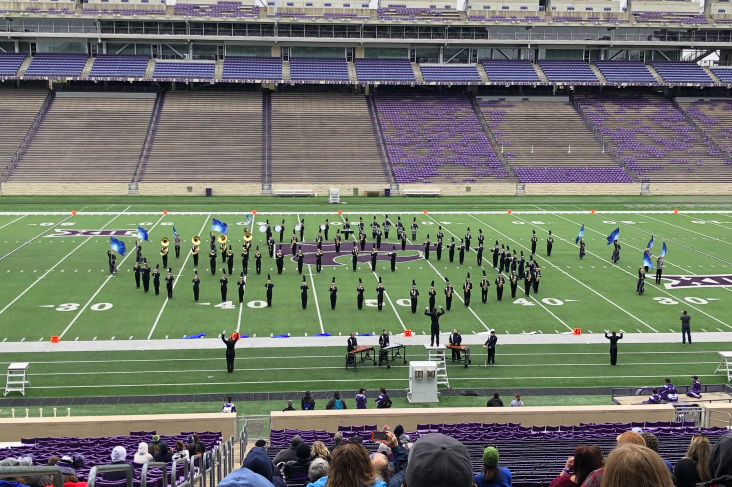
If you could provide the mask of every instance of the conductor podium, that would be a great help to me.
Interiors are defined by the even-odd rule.
[[[10,392],[19,392],[25,397],[25,387],[31,385],[29,381],[27,371],[30,363],[10,363],[7,370],[6,385],[3,396],[6,396]]]
[[[434,403],[438,402],[437,381],[437,375],[438,363],[431,361],[411,361],[409,368],[409,388],[407,398],[410,403]]]

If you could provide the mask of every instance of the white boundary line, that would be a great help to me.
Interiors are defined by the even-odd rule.
[[[169,300],[166,295],[162,306],[148,335],[147,338],[149,340],[154,332],[158,324],[162,314]],[[189,259],[191,255],[189,251],[183,264],[179,270],[177,277],[173,283],[173,289],[175,288],[176,284],[180,281],[183,274],[183,270]],[[203,231],[210,219],[210,213],[206,219],[200,231],[195,235],[201,235]]]
[[[84,240],[76,247],[42,275],[35,281],[29,286],[19,295],[4,307],[0,312],[1,315],[5,311],[33,287],[44,278],[51,272],[67,258],[77,250],[91,239],[98,236],[89,236]],[[117,215],[101,228],[103,229],[112,223],[112,222],[121,215]]]
[[[56,226],[61,224],[65,222],[75,215],[71,215],[66,218],[62,220],[58,223],[51,226],[43,231],[39,234],[22,244],[13,250],[4,255],[5,256],[0,257],[0,261],[1,261],[30,243],[45,234],[55,229]]]
[[[83,312],[90,304],[92,300],[93,300],[115,274],[110,274],[91,297],[79,311],[69,324],[58,337],[62,338],[66,333],[73,325]],[[150,228],[149,232],[151,232],[166,215],[162,215],[158,221]],[[120,263],[120,267],[133,252],[130,250],[124,258]]]
[[[648,328],[657,333],[658,331],[631,313],[582,282],[552,263],[545,257],[544,261],[553,267],[583,286],[613,305]],[[478,221],[486,225],[490,228],[506,238],[523,247],[521,243],[511,238],[500,232],[499,232],[489,225],[473,216]],[[526,223],[530,223],[520,218],[516,217],[518,219]],[[553,237],[563,240],[555,235]],[[543,231],[548,232],[542,228],[539,229]]]
[[[663,224],[669,225],[683,230],[692,233],[699,235],[703,237],[717,241],[728,245],[732,245],[732,243],[713,237],[679,226],[672,223],[664,222],[663,220],[659,220],[646,215],[643,215],[648,218]],[[714,225],[721,225],[714,223]],[[727,227],[721,227],[727,229]]]
[[[23,215],[16,219],[4,225],[0,226],[0,229],[2,229],[18,221],[23,218],[24,218],[29,215],[27,214],[23,214]],[[11,215],[9,216],[13,216],[15,215]]]
[[[244,307],[244,303],[239,303],[239,309],[237,322],[236,333],[240,333],[242,313]],[[252,237],[254,234],[254,227],[255,229],[254,222],[257,214],[252,214],[252,226],[251,231]],[[248,275],[244,279],[244,284],[243,288],[245,294],[246,288],[246,282]],[[202,228],[201,232],[204,230]],[[238,286],[238,279],[237,284]],[[243,273],[243,267],[242,270]],[[210,219],[210,214],[209,217]]]
[[[686,303],[685,306],[689,307],[727,327],[732,329],[732,326],[731,326],[712,316],[689,303]],[[674,295],[668,292],[661,287],[652,286],[651,289],[655,289],[662,293],[666,294],[670,297],[674,298]],[[634,277],[636,277],[631,273],[619,266],[612,266],[612,267],[620,270]],[[589,251],[585,252],[603,261],[605,260],[593,253]],[[556,216],[576,225],[580,225],[577,223],[562,217],[558,215]],[[598,231],[593,229],[586,226],[586,228],[599,234],[604,235],[604,233]],[[568,242],[562,238],[554,235],[556,239],[557,238],[566,242]]]
[[[645,214],[674,214],[673,210],[596,210],[595,214],[600,215],[626,214],[630,215]],[[464,215],[469,213],[479,215],[506,215],[508,210],[475,211],[469,210],[447,211],[430,211],[429,214],[438,215]],[[150,211],[126,212],[130,205],[124,211],[118,212],[101,211],[77,212],[77,216],[119,215],[123,213],[127,215],[160,215],[161,211]],[[323,215],[330,216],[337,215],[337,211],[295,212],[269,211],[258,211],[257,214],[269,216],[276,215],[294,215],[299,214],[311,216]],[[26,212],[7,212],[0,212],[0,216],[45,216],[67,215],[68,211]],[[732,214],[732,208],[725,210],[679,210],[679,214],[723,214],[728,215]],[[206,215],[210,212],[202,211],[170,211],[166,214],[172,216],[197,215]],[[544,210],[520,210],[511,210],[513,214],[523,214],[527,215],[546,214],[551,212]],[[550,213],[561,214],[590,214],[590,210],[555,210]],[[374,211],[344,211],[342,215],[373,215]],[[404,215],[423,216],[423,211],[396,211],[396,214]],[[218,215],[246,215],[251,212],[217,212]],[[597,205],[603,206],[603,202]],[[512,206],[507,203],[507,207]]]
[[[321,332],[321,333],[325,333],[323,325],[322,318],[319,308],[319,305],[317,297],[316,288],[312,272],[312,266],[308,263],[308,269],[311,281],[312,288],[313,290],[313,294],[316,306]]]

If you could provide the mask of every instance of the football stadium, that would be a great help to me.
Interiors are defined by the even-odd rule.
[[[0,405],[0,487],[661,487],[732,486],[732,9],[729,0],[460,0],[448,3],[329,0],[0,0],[0,366],[7,377]]]

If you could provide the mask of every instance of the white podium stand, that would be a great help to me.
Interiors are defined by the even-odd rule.
[[[430,361],[410,361],[409,390],[407,396],[409,403],[434,403],[438,402],[437,381],[437,371],[438,367],[437,363]]]
[[[3,395],[4,397],[10,392],[20,392],[24,397],[26,384],[29,388],[31,385],[27,373],[29,363],[12,363],[8,365],[5,391]]]

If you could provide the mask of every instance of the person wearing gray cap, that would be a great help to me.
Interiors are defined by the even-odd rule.
[[[419,438],[413,445],[411,449],[402,487],[472,487],[474,482],[471,460],[467,447],[455,439],[441,434],[428,434]]]

